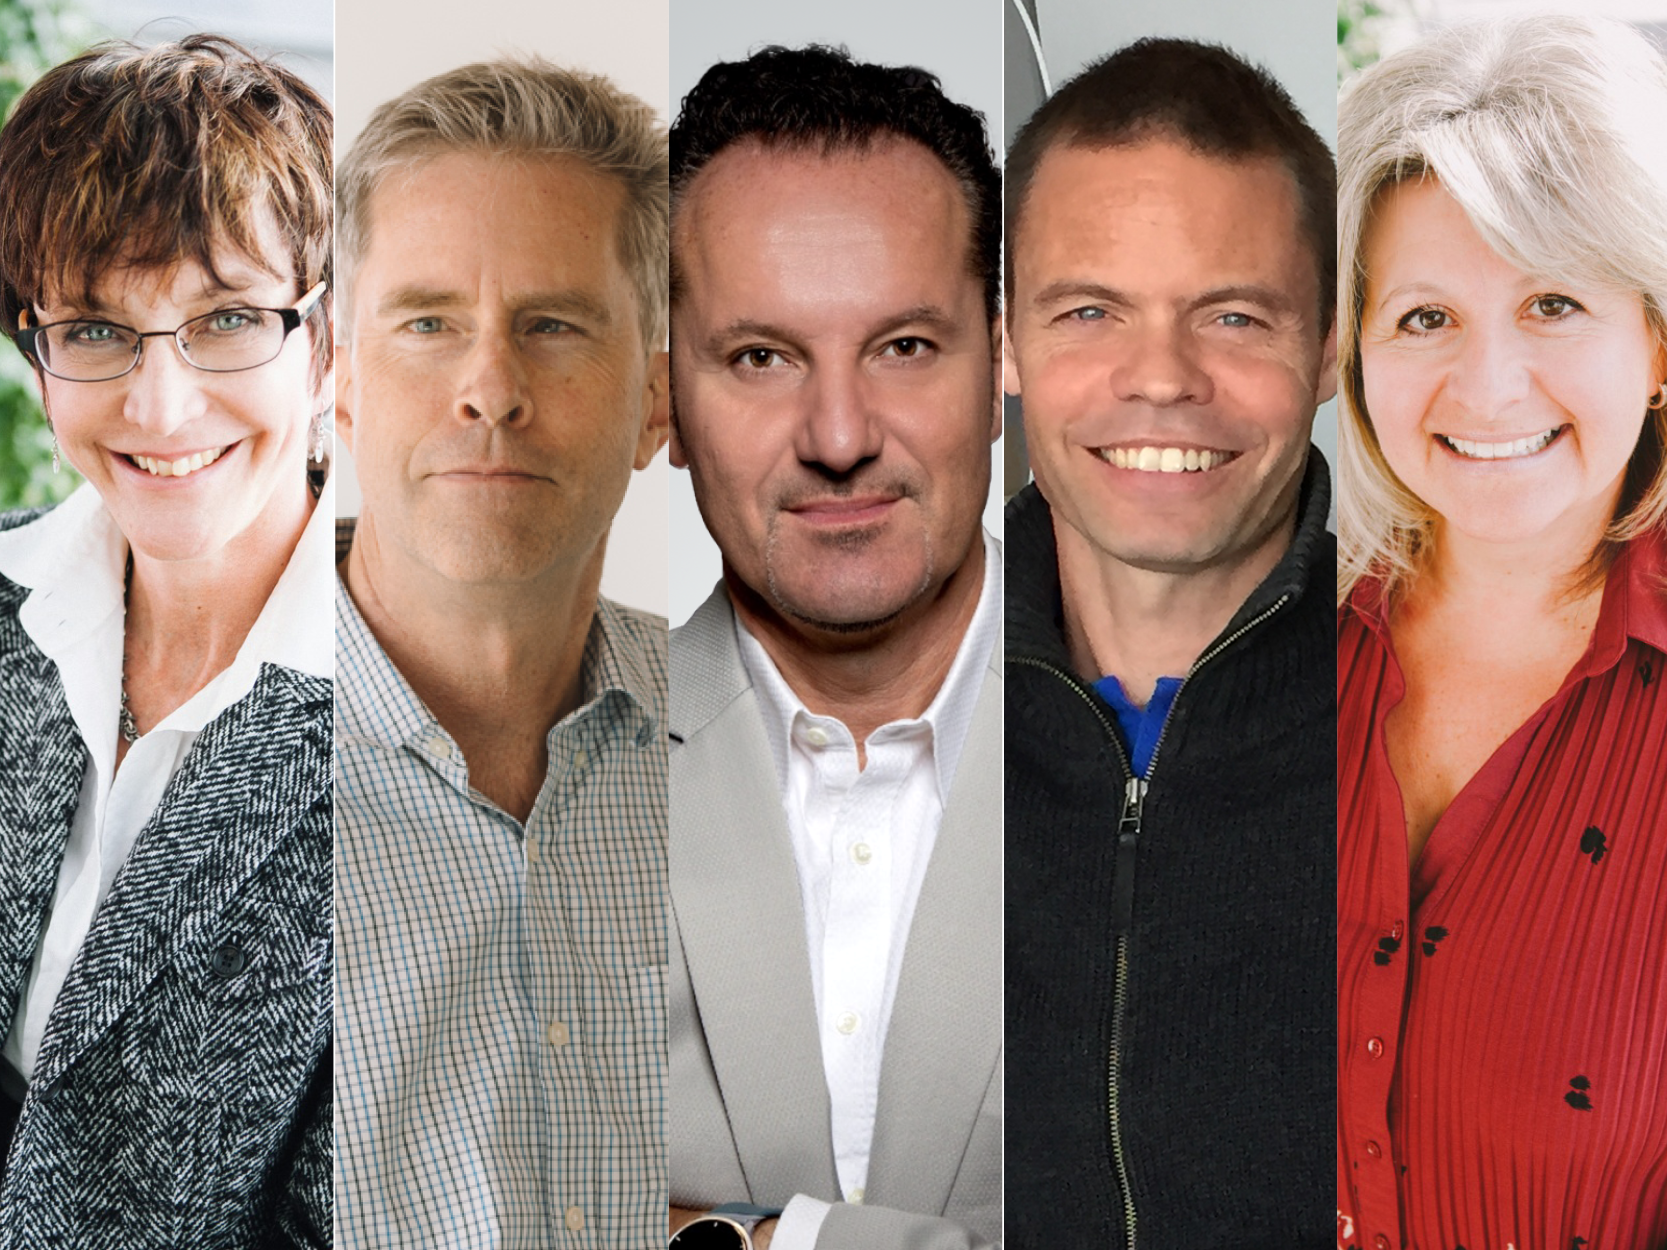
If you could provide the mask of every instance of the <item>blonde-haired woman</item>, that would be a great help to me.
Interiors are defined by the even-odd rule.
[[[1666,445],[1667,441],[1667,66],[1640,36],[1617,24],[1546,16],[1447,30],[1363,73],[1346,92],[1339,111],[1342,428],[1340,439],[1338,983],[1339,1005],[1338,1242],[1348,1247],[1655,1250],[1667,1244],[1667,658]]]

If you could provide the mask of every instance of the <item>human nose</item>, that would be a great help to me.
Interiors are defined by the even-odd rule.
[[[817,371],[804,393],[805,408],[799,421],[796,451],[801,462],[821,465],[834,474],[845,474],[879,454],[884,440],[883,428],[872,391],[874,384],[856,369],[825,368]]]
[[[1449,365],[1445,388],[1446,397],[1466,415],[1480,421],[1488,421],[1504,415],[1510,407],[1527,396],[1529,390],[1530,360],[1526,344],[1519,335],[1502,328],[1474,324],[1459,342]]]
[[[456,393],[456,414],[468,422],[483,421],[489,425],[526,423],[532,417],[532,404],[524,363],[510,333],[488,329],[478,334],[465,355]]]
[[[1213,400],[1213,382],[1198,358],[1197,347],[1189,333],[1181,326],[1163,325],[1134,329],[1124,336],[1113,372],[1112,385],[1117,398],[1122,401],[1166,408],[1188,403],[1203,404]]]
[[[123,413],[126,420],[147,433],[165,436],[201,415],[206,405],[201,385],[204,375],[182,357],[176,340],[170,335],[146,336],[138,364],[122,379],[127,387]]]

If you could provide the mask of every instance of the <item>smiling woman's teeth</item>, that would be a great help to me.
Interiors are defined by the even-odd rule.
[[[1484,443],[1443,436],[1438,436],[1447,446],[1462,456],[1477,459],[1510,459],[1534,454],[1544,448],[1559,432],[1560,427],[1534,436],[1503,443]]]
[[[171,461],[138,455],[128,456],[130,461],[155,476],[170,477],[183,477],[214,463],[224,453],[225,447]]]
[[[1136,448],[1104,448],[1097,450],[1101,458],[1120,468],[1149,472],[1179,473],[1208,471],[1224,463],[1232,457],[1228,452],[1148,446]]]

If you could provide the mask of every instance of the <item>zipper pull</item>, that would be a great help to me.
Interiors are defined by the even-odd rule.
[[[1118,832],[1118,843],[1114,875],[1114,933],[1126,935],[1131,928],[1134,896],[1135,853],[1141,825],[1143,801],[1147,790],[1147,780],[1131,775],[1126,785],[1124,801]]]

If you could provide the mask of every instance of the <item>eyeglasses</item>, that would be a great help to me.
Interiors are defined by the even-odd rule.
[[[19,330],[10,335],[17,346],[51,376],[74,382],[96,382],[120,378],[133,370],[141,360],[145,338],[172,336],[184,361],[198,369],[218,373],[248,370],[265,364],[278,357],[289,335],[306,321],[326,291],[327,284],[320,281],[295,304],[286,308],[239,307],[222,309],[189,320],[173,330],[145,332],[111,322],[96,320],[61,321]]]

